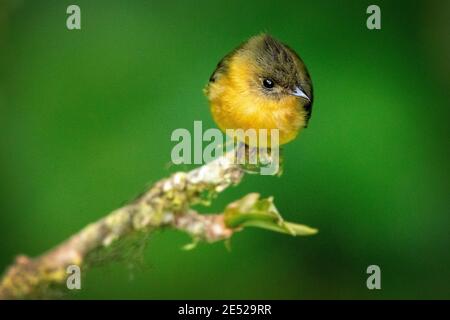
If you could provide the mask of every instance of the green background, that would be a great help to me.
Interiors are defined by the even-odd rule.
[[[373,1],[104,1],[52,1],[0,1],[0,175],[0,272],[4,271],[16,254],[38,255],[133,197],[150,183],[188,166],[170,167],[171,133],[175,128],[193,128],[193,120],[203,120],[205,128],[214,127],[202,90],[220,57],[249,37],[265,30],[297,50],[312,74],[316,98],[310,125],[300,138],[286,146],[283,177],[247,176],[242,184],[223,193],[206,212],[220,211],[226,204],[252,191],[273,197],[284,218],[317,227],[321,231],[314,237],[296,238],[252,228],[234,235],[231,253],[221,243],[202,245],[190,253],[179,249],[190,240],[186,235],[172,230],[153,234],[143,255],[144,265],[134,269],[123,263],[97,268],[84,277],[81,291],[71,294],[69,298],[256,298],[376,298],[450,298],[449,210],[449,166],[450,1],[376,1],[382,12],[382,30],[373,31],[366,29],[366,9]],[[66,6],[75,3],[81,7],[82,30],[66,30]],[[381,266],[383,290],[366,289],[366,267],[372,264]]]

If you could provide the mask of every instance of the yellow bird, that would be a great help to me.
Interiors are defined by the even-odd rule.
[[[285,144],[293,140],[303,128],[307,127],[311,115],[313,98],[313,92],[311,79],[304,63],[294,50],[267,34],[261,34],[251,38],[228,54],[220,61],[210,78],[205,90],[209,102],[212,115],[214,120],[222,131],[229,129],[254,129],[258,132],[262,129],[279,129],[279,144]]]

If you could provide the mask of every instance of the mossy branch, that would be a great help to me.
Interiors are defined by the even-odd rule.
[[[136,246],[144,245],[148,234],[158,229],[173,228],[186,232],[194,238],[192,244],[186,246],[185,249],[192,249],[199,241],[212,242],[228,239],[236,232],[251,226],[294,235],[312,235],[318,231],[303,225],[287,222],[282,219],[273,203],[272,198],[261,199],[257,193],[252,193],[230,204],[220,214],[200,214],[191,208],[193,205],[200,204],[208,205],[212,198],[229,186],[238,184],[245,173],[241,166],[236,164],[233,156],[226,155],[189,172],[178,172],[167,178],[159,181],[137,199],[127,205],[112,212],[98,221],[87,226],[64,242],[41,256],[32,259],[25,256],[17,257],[15,263],[8,268],[0,282],[0,299],[36,299],[53,297],[62,294],[66,291],[67,267],[71,265],[78,265],[83,273],[93,266],[126,258],[130,242]]]

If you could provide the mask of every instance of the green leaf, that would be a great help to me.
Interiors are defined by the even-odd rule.
[[[195,238],[194,238],[191,243],[189,243],[183,246],[182,249],[183,250],[188,251],[192,250],[196,248],[199,242],[199,239]]]
[[[312,235],[318,232],[318,230],[305,225],[285,221],[279,213],[273,202],[273,198],[272,197],[260,199],[260,195],[256,193],[251,193],[227,206],[224,213],[225,217],[225,223],[228,227],[233,228],[256,227],[277,232],[288,234],[295,236],[303,236]]]

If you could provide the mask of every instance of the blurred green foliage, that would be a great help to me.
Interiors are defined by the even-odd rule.
[[[295,238],[251,228],[233,237],[231,253],[222,244],[202,245],[189,253],[179,249],[190,240],[186,235],[171,230],[151,235],[142,266],[132,262],[92,270],[83,281],[83,289],[70,297],[81,298],[449,298],[449,239],[449,103],[450,3],[442,1],[376,1],[382,11],[382,31],[369,31],[366,27],[368,1],[210,1],[86,1],[0,1],[0,173],[0,271],[4,270],[18,252],[36,256],[138,194],[147,184],[189,166],[169,167],[172,130],[182,127],[191,129],[195,120],[203,120],[206,127],[214,126],[201,90],[220,58],[242,41],[264,30],[295,48],[306,62],[313,78],[316,99],[309,128],[297,140],[286,146],[283,177],[248,176],[239,187],[225,191],[206,212],[220,211],[228,203],[252,191],[273,197],[284,218],[319,228],[320,234],[306,238]],[[65,25],[67,5],[77,3],[82,9],[82,31],[68,31]],[[369,291],[366,287],[366,268],[375,263],[382,269],[382,291]]]

